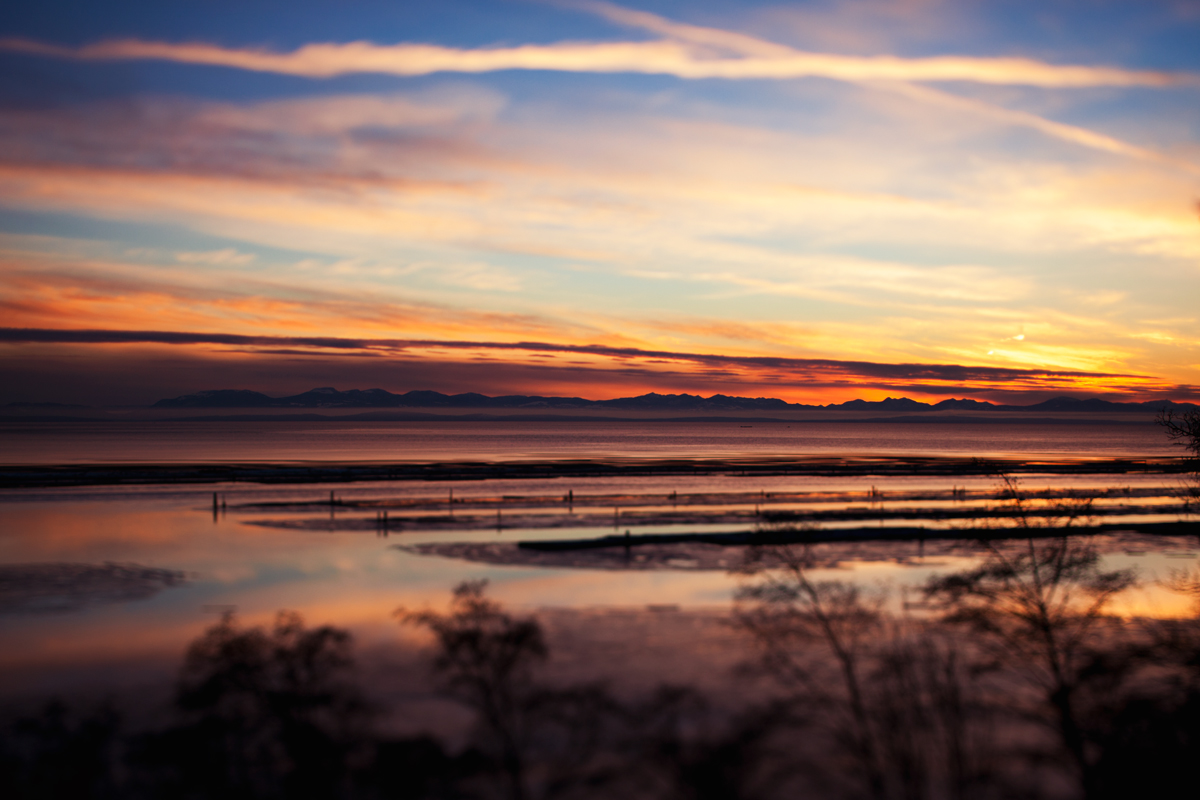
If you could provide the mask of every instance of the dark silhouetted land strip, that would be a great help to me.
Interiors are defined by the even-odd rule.
[[[932,529],[917,527],[863,527],[854,529],[749,531],[714,533],[613,536],[579,540],[504,542],[429,542],[394,546],[399,550],[416,554],[489,564],[539,568],[631,571],[756,571],[754,556],[757,551],[779,547],[802,547],[812,568],[838,569],[852,563],[885,563],[915,566],[936,565],[948,557],[976,558],[992,550],[1016,553],[1027,546],[1028,541],[1051,541],[1078,532],[1098,553],[1115,554],[1161,553],[1173,558],[1194,560],[1197,543],[1195,522],[1107,526],[1102,536],[1087,536],[1095,528],[989,529]]]
[[[818,544],[838,542],[874,541],[965,540],[1001,541],[1012,539],[1059,537],[1066,533],[1073,535],[1106,534],[1129,531],[1158,536],[1188,536],[1200,534],[1200,523],[1193,521],[1173,521],[1137,524],[1121,523],[1035,528],[1004,527],[1000,528],[931,528],[911,526],[881,527],[877,526],[821,530],[801,529],[759,530],[723,533],[702,533],[615,535],[586,539],[526,541],[517,543],[517,548],[545,552],[635,547],[647,545],[694,543],[736,547],[797,544]]]
[[[792,459],[628,459],[480,462],[404,463],[294,463],[106,464],[0,467],[0,488],[21,488],[139,484],[196,484],[230,482],[273,484],[331,483],[365,481],[438,481],[692,475],[768,476],[971,476],[1003,474],[1106,475],[1133,474],[1183,474],[1195,466],[1184,458],[1083,459],[992,459],[937,457],[812,457]]]

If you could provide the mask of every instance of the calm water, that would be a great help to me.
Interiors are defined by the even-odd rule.
[[[246,483],[77,487],[0,491],[0,732],[69,731],[103,700],[122,715],[111,754],[188,716],[172,705],[184,652],[229,612],[240,626],[270,627],[280,610],[298,612],[308,626],[330,625],[352,634],[357,667],[349,684],[372,709],[372,737],[431,735],[442,753],[460,753],[479,726],[481,706],[455,702],[438,693],[428,634],[397,622],[397,609],[447,609],[451,589],[467,581],[487,581],[487,596],[512,613],[537,615],[552,657],[531,688],[548,731],[565,719],[619,726],[591,744],[599,758],[627,757],[627,736],[650,737],[634,754],[659,746],[657,728],[637,721],[663,697],[664,683],[697,693],[714,713],[695,730],[746,741],[737,719],[758,720],[750,736],[778,736],[778,764],[805,764],[817,786],[858,774],[826,753],[828,743],[842,741],[839,683],[819,640],[801,638],[796,653],[815,670],[817,694],[787,699],[807,720],[833,696],[828,717],[800,739],[788,721],[752,715],[774,703],[783,684],[754,679],[744,668],[763,646],[731,614],[738,591],[789,573],[754,571],[751,549],[660,535],[800,529],[820,532],[827,542],[772,554],[803,554],[805,579],[841,598],[856,593],[884,613],[862,635],[871,708],[887,723],[899,697],[925,715],[924,695],[888,684],[900,653],[937,653],[934,673],[910,660],[908,678],[953,671],[957,655],[939,649],[963,634],[939,628],[920,591],[933,578],[1057,543],[1013,540],[988,554],[972,539],[881,540],[888,528],[1060,524],[1071,514],[1113,526],[1103,535],[1071,539],[1070,547],[1094,547],[1103,569],[1135,570],[1139,582],[1115,595],[1108,610],[1131,621],[1113,623],[1132,636],[1192,615],[1195,600],[1163,583],[1174,575],[1200,575],[1197,536],[1139,534],[1139,525],[1194,523],[1178,496],[1179,475],[1087,473],[1088,460],[1175,455],[1154,425],[904,424],[458,423],[132,423],[0,425],[0,464],[40,464],[228,462],[399,462],[849,456],[980,456],[1081,461],[1072,475],[1021,474],[1024,505],[1016,517],[997,477],[917,475],[658,474],[629,476],[275,485]],[[1010,716],[999,739],[1019,741],[1038,755],[1050,798],[1070,773],[1041,728]],[[1010,710],[1016,701],[1030,720],[1047,711],[1035,695],[963,677],[968,708]],[[254,747],[227,750],[216,722],[235,707],[220,701],[202,726],[238,764],[258,763]],[[442,764],[419,748],[417,761],[375,756],[407,788],[416,769]],[[602,703],[545,705],[542,688],[574,685]],[[207,749],[154,734],[154,740],[176,741],[167,760],[185,765]],[[234,688],[229,699],[273,709],[276,695]],[[1003,775],[1030,775],[1030,763],[1005,745]],[[113,774],[171,782],[135,759]],[[27,767],[61,746],[56,734],[36,740]],[[996,718],[987,710],[961,719],[975,731],[988,732]],[[273,717],[242,713],[283,744]],[[37,715],[44,728],[7,726],[14,715]],[[240,656],[210,660],[206,669],[241,668]],[[611,536],[623,544],[582,548],[577,540]],[[1018,686],[1030,663],[1006,666]],[[67,729],[46,700],[65,702]],[[1165,666],[1156,661],[1137,666],[1153,679]],[[989,759],[990,739],[967,738]],[[72,747],[92,730],[80,723]],[[918,749],[937,754],[937,736]],[[660,773],[678,774],[673,760]]]
[[[0,492],[0,568],[6,569],[0,601],[0,679],[5,694],[27,696],[115,684],[168,686],[184,647],[227,609],[249,624],[267,623],[281,609],[297,610],[312,624],[329,623],[351,629],[365,646],[403,637],[391,613],[397,606],[444,605],[450,588],[464,580],[487,579],[493,596],[517,610],[673,607],[722,611],[745,577],[689,557],[665,558],[646,568],[514,563],[448,554],[445,544],[505,546],[529,539],[596,537],[625,526],[586,521],[585,509],[572,509],[581,521],[549,530],[519,525],[506,509],[494,529],[440,528],[380,535],[371,502],[427,503],[413,514],[439,519],[450,512],[448,491],[494,515],[487,498],[551,497],[641,495],[804,492],[855,493],[962,489],[983,493],[995,488],[994,479],[704,476],[606,479],[282,486],[230,485],[109,487]],[[838,424],[706,425],[621,422],[591,425],[510,423],[418,424],[143,424],[6,426],[0,439],[0,462],[21,463],[243,461],[470,460],[541,458],[890,454],[1108,457],[1174,455],[1154,425],[970,425]],[[815,574],[895,590],[919,587],[932,575],[974,563],[969,553],[916,557],[866,547]],[[1139,568],[1148,580],[1121,600],[1127,614],[1183,614],[1186,603],[1155,586],[1155,577],[1195,562],[1189,544],[1159,548],[1116,544],[1108,548],[1111,564]],[[1168,494],[1176,487],[1168,476],[1080,476],[1024,478],[1029,489],[1061,487]],[[751,523],[706,523],[639,526],[636,533],[745,530]],[[330,491],[359,507],[303,506],[327,499]],[[748,515],[757,502],[743,498],[719,507]],[[600,515],[629,514],[596,501]],[[80,566],[101,570],[85,580],[79,577]],[[214,491],[223,503],[213,511]]]
[[[1075,456],[1080,457],[1167,456],[1179,454],[1150,420],[1139,423],[1031,424],[1012,423],[968,424],[813,422],[777,423],[704,423],[624,421],[593,423],[553,422],[362,423],[252,422],[150,422],[0,423],[0,464],[51,464],[133,462],[168,463],[216,461],[447,461],[602,458],[608,457],[687,458],[750,456],[855,455],[936,455],[995,457]]]

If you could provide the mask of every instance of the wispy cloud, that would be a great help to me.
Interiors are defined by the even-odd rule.
[[[1089,129],[1050,120],[1028,112],[1010,109],[927,87],[899,82],[888,86],[888,90],[923,102],[993,119],[1004,124],[1028,128],[1057,139],[1091,149],[1164,165],[1200,176],[1200,164],[1169,156],[1151,149],[1135,145]]]
[[[376,73],[413,76],[445,72],[476,74],[507,70],[538,70],[585,73],[625,73],[670,75],[685,79],[761,79],[780,80],[813,77],[866,84],[913,99],[1029,129],[1082,147],[1163,164],[1200,176],[1200,166],[1081,127],[914,84],[954,82],[1067,89],[1098,87],[1200,87],[1200,74],[1088,65],[1059,65],[1028,58],[948,56],[907,58],[888,55],[858,56],[804,51],[743,33],[673,21],[651,13],[604,2],[583,1],[567,4],[619,24],[665,37],[653,41],[576,42],[467,49],[408,43],[381,45],[369,42],[313,43],[289,52],[223,47],[215,44],[155,42],[129,39],[95,43],[74,48],[20,39],[0,39],[0,50],[83,60],[164,60],[318,78],[358,73]],[[326,115],[323,120],[349,128],[364,110],[378,121],[380,112],[364,99],[337,115]],[[391,119],[420,119],[422,110],[391,107]],[[284,102],[278,111],[287,116],[289,103]]]
[[[132,39],[111,40],[75,47],[11,38],[0,40],[0,49],[37,55],[95,61],[152,59],[318,78],[364,73],[416,76],[441,72],[482,73],[506,70],[540,70],[573,72],[659,74],[688,79],[788,79],[816,77],[847,81],[905,81],[928,82],[963,81],[991,84],[1071,88],[1107,86],[1200,86],[1200,74],[1128,69],[1118,67],[1052,64],[1030,58],[951,56],[908,58],[887,55],[868,57],[801,51],[783,46],[770,47],[750,36],[664,21],[649,14],[596,5],[610,18],[669,35],[666,39],[645,41],[569,42],[469,49],[414,43],[380,45],[365,41],[309,44],[289,52],[227,47],[203,42],[178,43]]]
[[[580,342],[560,321],[593,325],[592,341],[766,352],[888,359],[979,359],[987,362],[1119,371],[1144,362],[1146,340],[1123,340],[1124,330],[1144,330],[1128,316],[1176,312],[1145,301],[1153,285],[1089,266],[1089,286],[1125,291],[1126,300],[1099,313],[1100,328],[1065,323],[1039,339],[1045,347],[995,351],[992,319],[1018,310],[1021,319],[1074,310],[1088,299],[1059,261],[1118,257],[1141,262],[1148,247],[1182,271],[1200,248],[1190,207],[1169,205],[1160,198],[1189,191],[1190,180],[1163,170],[1115,171],[970,156],[930,167],[927,158],[952,157],[955,120],[885,105],[886,142],[864,130],[851,137],[822,137],[708,120],[636,115],[564,118],[545,114],[519,125],[486,117],[477,138],[452,129],[447,139],[412,137],[405,126],[391,142],[384,127],[333,133],[339,107],[360,108],[359,120],[387,118],[390,102],[429,110],[420,119],[475,112],[430,94],[418,99],[388,97],[379,105],[336,97],[281,103],[171,105],[169,114],[83,115],[50,109],[0,121],[2,141],[24,143],[26,160],[0,165],[0,201],[10,206],[187,225],[234,241],[309,251],[287,262],[258,257],[252,274],[208,261],[200,272],[238,288],[244,296],[204,297],[165,268],[117,291],[96,283],[126,274],[117,255],[16,286],[11,279],[29,256],[14,252],[0,292],[23,310],[8,323],[33,326],[156,327],[271,333],[322,331],[354,337],[390,324],[427,337],[458,336],[471,326],[515,331],[516,317],[557,321],[550,336]],[[740,325],[732,338],[727,325],[667,330],[678,320],[698,317]],[[806,335],[753,334],[789,321],[804,322]],[[950,144],[932,153],[922,143],[928,125]],[[187,250],[191,253],[249,253],[241,246]],[[70,140],[75,163],[53,162]],[[953,255],[925,261],[931,243]],[[574,259],[586,259],[589,272],[567,270]],[[489,316],[471,305],[519,313]],[[168,169],[176,155],[193,160]],[[1179,369],[1153,361],[1152,371]]]
[[[180,252],[175,254],[176,260],[186,264],[200,264],[230,266],[246,266],[254,262],[256,257],[249,253],[242,253],[232,248],[225,248],[220,250],[191,252]]]
[[[1082,88],[1090,86],[1200,86],[1200,75],[1189,73],[1153,73],[1094,67],[1062,67],[1027,59],[895,59],[877,57],[857,59],[859,64],[889,65],[876,73],[866,69],[856,75],[853,70],[837,70],[819,77],[873,83],[879,88],[918,100],[997,120],[1005,124],[1030,128],[1052,137],[1078,145],[1129,157],[1174,165],[1199,176],[1200,167],[1081,127],[1056,122],[1027,112],[1013,110],[912,83],[952,80],[981,83],[1038,86],[1048,88]],[[620,24],[653,32],[703,48],[712,47],[749,59],[794,60],[812,56],[795,49],[746,34],[675,22],[656,15],[594,0],[582,0],[576,5]],[[954,78],[935,78],[937,64],[949,74],[959,69]]]

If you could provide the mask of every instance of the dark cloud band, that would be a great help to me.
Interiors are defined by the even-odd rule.
[[[664,359],[713,367],[721,366],[779,370],[827,377],[831,375],[853,376],[878,380],[929,381],[963,383],[999,383],[1027,380],[1067,380],[1087,378],[1148,380],[1149,376],[1097,372],[1048,370],[919,363],[889,364],[876,362],[692,353],[597,345],[574,345],[537,342],[495,342],[446,340],[263,336],[211,333],[113,330],[80,330],[0,328],[1,343],[221,345],[249,348],[269,348],[276,351],[286,348],[308,348],[304,351],[289,350],[291,354],[363,351],[383,351],[402,352],[414,349],[491,350],[586,355],[615,359]]]

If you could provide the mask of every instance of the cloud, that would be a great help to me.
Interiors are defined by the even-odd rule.
[[[310,135],[338,135],[357,130],[386,129],[444,129],[492,120],[507,103],[501,94],[480,87],[451,85],[421,92],[407,93],[363,94],[267,101],[251,105],[207,104],[196,109],[191,124],[241,130]]]
[[[401,330],[442,337],[465,337],[484,329],[501,336],[558,338],[597,335],[599,331],[578,320],[567,324],[548,316],[473,309],[421,302],[393,289],[380,287],[369,293],[348,285],[339,273],[297,281],[294,270],[272,271],[269,263],[248,274],[237,266],[209,265],[204,269],[166,270],[156,264],[130,265],[93,258],[65,259],[26,254],[0,255],[0,312],[9,324],[31,327],[131,328],[149,324],[160,327],[271,334],[337,331],[337,335],[364,336]]]
[[[818,82],[746,88],[735,113],[707,90],[639,94],[635,84],[511,101],[487,89],[442,83],[425,91],[231,103],[144,96],[119,101],[6,109],[0,119],[0,201],[10,209],[178,226],[220,238],[185,248],[242,259],[252,244],[288,250],[286,257],[262,249],[252,271],[204,255],[206,269],[181,270],[164,251],[157,285],[116,285],[118,255],[93,268],[112,285],[69,279],[47,270],[41,286],[0,286],[13,325],[234,331],[243,334],[404,335],[426,339],[518,336],[543,341],[627,343],[649,351],[760,351],[884,362],[994,361],[998,365],[1160,374],[1182,382],[1196,370],[1194,352],[1159,357],[1131,318],[1176,318],[1195,282],[1194,168],[1117,138],[914,83],[872,81],[857,87]],[[739,33],[677,23],[640,12],[622,11],[624,22],[663,36],[692,62],[790,58],[796,50]],[[1008,322],[1076,311],[1084,304],[1095,327],[1067,324],[993,360],[982,355],[1014,330]],[[1140,125],[1146,142],[1191,136],[1149,117],[1114,121],[1113,131]],[[514,316],[469,312],[469,304],[525,310],[548,332],[522,332]],[[1123,301],[1098,310],[1089,297],[1120,294]],[[1006,95],[1066,101],[1065,93],[1010,93]],[[210,279],[211,296],[182,284]],[[213,288],[222,274],[237,298]],[[565,321],[595,329],[585,337]],[[1161,327],[1181,338],[1184,324]]]
[[[791,258],[791,278],[768,278],[737,272],[710,273],[696,272],[687,275],[641,274],[646,278],[684,280],[735,287],[734,293],[815,298],[849,304],[878,305],[880,296],[886,295],[893,308],[898,297],[977,303],[1004,303],[1028,298],[1033,285],[1029,279],[1010,276],[983,267],[966,265],[917,267],[900,263],[834,256]]]
[[[1039,86],[1049,88],[1082,88],[1086,86],[1162,86],[1171,85],[1200,86],[1200,76],[1189,73],[1178,73],[1162,84],[1153,79],[1143,84],[1135,75],[1148,80],[1149,73],[1128,72],[1122,82],[1104,83],[1101,75],[1109,74],[1107,68],[1061,67],[1024,59],[944,59],[918,59],[896,60],[889,70],[873,74],[868,70],[856,77],[850,71],[836,71],[819,77],[874,83],[876,87],[921,101],[995,119],[1006,124],[1031,128],[1049,136],[1085,147],[1135,158],[1174,165],[1200,176],[1200,166],[1180,161],[1090,130],[1049,120],[1027,112],[1017,111],[926,87],[909,85],[914,82],[952,80],[983,83]],[[650,13],[627,9],[610,3],[584,0],[576,5],[620,24],[642,29],[701,46],[713,46],[744,57],[789,60],[809,55],[783,45],[740,33],[674,22]],[[912,67],[919,64],[930,66],[936,61],[948,69],[957,68],[965,70],[957,77],[940,79],[918,69],[908,72],[898,66],[900,62]],[[898,4],[889,9],[871,8],[872,17],[904,15]],[[1082,76],[1087,70],[1098,70],[1093,74],[1098,83],[1087,83]],[[886,56],[859,60],[879,66]],[[969,65],[979,68],[974,77],[965,77],[970,70]],[[1059,83],[1050,75],[1059,75]],[[1067,80],[1068,73],[1077,77]],[[1169,74],[1157,73],[1165,79]]]
[[[620,24],[662,36],[662,40],[622,42],[577,42],[459,50],[430,44],[312,43],[289,53],[230,48],[204,43],[174,43],[125,40],[103,42],[72,48],[18,39],[0,39],[0,50],[87,60],[160,59],[320,78],[364,72],[411,76],[453,72],[473,74],[518,69],[592,73],[631,73],[671,75],[685,79],[790,79],[815,77],[866,84],[920,101],[1030,129],[1079,146],[1138,159],[1156,161],[1200,176],[1200,166],[1097,132],[910,83],[952,82],[1076,89],[1094,87],[1200,87],[1200,75],[1194,73],[1135,70],[1104,66],[1056,65],[1028,58],[949,56],[906,58],[886,55],[856,56],[804,51],[739,32],[676,22],[651,13],[586,0],[567,4]],[[351,128],[370,101],[362,98],[356,105],[324,117],[328,125]],[[389,109],[393,123],[406,116],[402,107]],[[907,10],[894,8],[882,15],[906,16]],[[420,119],[428,109],[411,109],[411,119]],[[290,107],[285,100],[276,114],[286,116]],[[867,9],[869,16],[880,17],[880,9]]]
[[[0,49],[28,54],[93,61],[130,60],[162,60],[316,78],[365,73],[417,76],[443,72],[482,73],[506,70],[539,70],[588,73],[628,73],[669,75],[686,79],[789,79],[815,77],[846,81],[968,82],[1062,88],[1200,86],[1200,74],[1126,69],[1118,67],[1052,64],[1028,58],[951,56],[908,58],[887,55],[866,57],[801,51],[783,46],[769,47],[753,37],[674,23],[640,12],[610,8],[608,15],[675,38],[647,41],[569,42],[468,49],[413,43],[380,45],[365,41],[308,44],[290,52],[225,47],[203,42],[177,43],[131,39],[103,41],[74,48],[15,38],[0,39]]]
[[[473,260],[491,261],[487,249],[624,265],[631,270],[720,274],[747,265],[784,272],[800,287],[815,285],[811,275],[795,271],[798,261],[754,245],[782,230],[817,250],[835,251],[850,243],[886,243],[890,250],[936,238],[940,246],[1035,251],[1097,247],[1191,257],[1200,246],[1190,208],[1142,203],[1179,192],[1186,179],[1178,170],[1146,172],[1068,170],[1024,152],[1015,161],[1001,153],[964,152],[959,123],[948,108],[941,117],[885,106],[851,135],[833,137],[659,116],[611,113],[602,127],[590,112],[492,124],[478,136],[455,131],[423,139],[379,132],[330,140],[298,133],[304,126],[267,128],[257,105],[222,107],[203,103],[189,113],[175,107],[168,122],[155,122],[151,110],[128,121],[116,113],[31,112],[0,122],[0,143],[14,161],[0,164],[0,199],[17,207],[173,222],[251,242],[343,256],[391,253],[406,245],[408,258],[429,258],[429,248],[449,244],[477,249]],[[334,116],[340,97],[304,105],[318,120]],[[256,131],[202,124],[211,117],[253,121]],[[928,147],[924,134],[936,127],[939,147]],[[887,122],[886,146],[873,131]]]
[[[1076,126],[1056,122],[1027,112],[1010,109],[926,87],[902,83],[896,83],[888,86],[888,90],[928,104],[940,105],[952,109],[991,118],[1004,124],[1028,128],[1057,139],[1091,149],[1145,161],[1167,165],[1200,177],[1200,165],[1168,156],[1150,149],[1131,144],[1107,135]]]
[[[509,270],[485,263],[469,263],[465,264],[437,267],[439,281],[451,286],[486,292],[490,291],[517,292],[523,290],[521,280]]]
[[[50,269],[18,288],[10,283],[15,270],[33,265],[26,253],[13,253],[1,291],[13,307],[8,325],[210,330],[279,334],[319,331],[349,337],[402,329],[408,337],[469,339],[473,330],[515,331],[512,315],[475,314],[469,307],[515,305],[546,323],[525,338],[615,342],[669,349],[759,350],[866,360],[995,360],[983,356],[1003,336],[990,333],[996,313],[1015,313],[1018,321],[1088,305],[1087,316],[1104,320],[1098,329],[1071,322],[1038,339],[1057,348],[1033,353],[1034,366],[1121,372],[1131,367],[1185,381],[1195,356],[1180,354],[1175,365],[1147,360],[1149,341],[1123,339],[1126,330],[1144,330],[1130,315],[1176,317],[1186,291],[1153,298],[1155,282],[1132,280],[1129,263],[1165,276],[1164,265],[1128,252],[1149,243],[1176,256],[1200,251],[1190,207],[1171,208],[1162,198],[1187,186],[1183,179],[1143,168],[1137,173],[991,160],[956,173],[929,168],[911,144],[902,124],[890,126],[890,147],[873,149],[860,137],[847,142],[702,120],[617,117],[605,128],[584,114],[573,120],[545,119],[489,129],[489,143],[506,156],[478,194],[413,186],[386,172],[359,182],[353,163],[341,172],[340,149],[323,150],[315,166],[304,163],[305,140],[286,141],[275,153],[292,168],[269,179],[244,174],[237,162],[197,175],[61,166],[0,166],[7,203],[20,207],[76,210],[102,217],[170,221],[248,242],[313,251],[292,256],[260,255],[254,270],[170,270],[170,262],[132,275],[122,249],[64,271]],[[694,331],[674,321],[699,316],[743,325],[737,337]],[[434,178],[461,168],[457,151],[424,164]],[[1127,292],[1125,302],[1097,311],[1087,298],[1099,290]],[[789,320],[808,332],[785,338],[753,332]],[[232,133],[208,130],[204,147],[220,153]],[[104,132],[98,122],[89,129],[99,151],[123,129]],[[371,140],[346,144],[351,156],[372,159]],[[591,258],[588,273],[566,270],[563,258]],[[1192,280],[1181,263],[1173,281],[1186,288]],[[121,287],[100,285],[90,278],[113,279],[129,275]],[[523,288],[529,295],[504,299],[497,290]],[[586,336],[570,330],[567,320],[594,327]],[[171,124],[159,144],[169,152],[174,143]],[[494,269],[458,272],[462,265],[496,265]],[[233,107],[250,118],[259,104]],[[53,132],[58,117],[49,112],[44,128]],[[470,284],[493,297],[458,291]],[[527,247],[538,260],[513,257]],[[892,191],[856,190],[872,183]],[[1070,265],[1089,261],[1085,274]],[[294,267],[306,255],[312,266]]]
[[[739,355],[603,345],[564,345],[553,342],[361,338],[314,336],[256,336],[165,331],[32,329],[0,328],[0,366],[13,381],[0,388],[0,400],[50,400],[96,404],[142,404],[188,392],[214,388],[245,388],[287,394],[317,386],[378,387],[400,392],[417,389],[457,392],[583,396],[599,399],[657,391],[778,397],[795,402],[839,402],[856,397],[879,399],[888,396],[989,398],[1007,402],[1033,402],[1066,393],[1142,400],[1167,396],[1182,399],[1196,396],[1196,388],[1144,376],[1082,371],[1000,368],[981,365],[880,362]]]
[[[315,355],[357,350],[407,354],[441,351],[493,351],[535,353],[554,353],[594,357],[617,362],[656,360],[714,368],[733,367],[786,371],[798,379],[802,377],[891,380],[990,384],[1029,381],[1062,382],[1065,386],[1078,379],[1101,379],[1137,382],[1153,381],[1151,376],[1096,372],[1006,368],[949,364],[889,364],[828,359],[808,359],[771,356],[745,356],[646,349],[595,344],[577,345],[556,343],[323,337],[267,336],[190,332],[0,328],[0,343],[108,344],[229,345],[242,347],[307,348]]]
[[[176,260],[186,264],[200,264],[230,266],[246,266],[254,262],[256,258],[255,254],[242,253],[232,248],[219,249],[221,250],[194,252],[182,252],[175,254]]]

